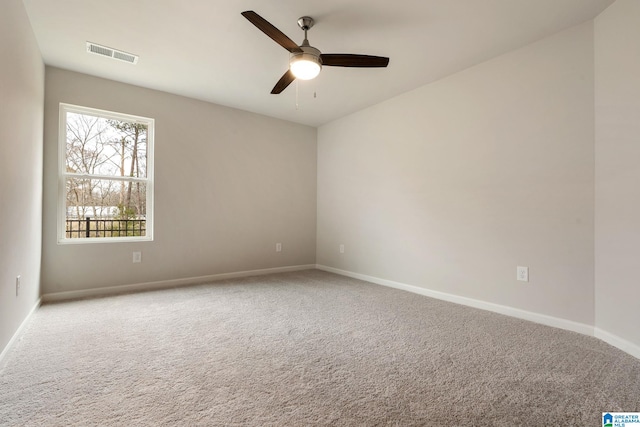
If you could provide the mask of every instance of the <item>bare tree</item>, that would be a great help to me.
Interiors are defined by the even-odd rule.
[[[105,142],[109,129],[105,120],[91,116],[79,114],[68,114],[67,120],[66,157],[66,167],[68,172],[85,175],[106,174],[105,168],[112,156],[105,149]],[[104,213],[96,208],[103,205],[99,200],[103,200],[107,195],[103,193],[99,180],[88,178],[71,178],[67,184],[67,206],[73,206],[78,217],[83,217],[88,214],[88,208],[93,208],[93,215],[100,216]]]
[[[120,176],[137,177],[142,177],[146,175],[146,156],[147,126],[143,124],[122,121],[108,120],[109,125],[118,131],[118,138],[117,142],[120,155]],[[141,201],[142,197],[142,187],[139,182],[127,181],[125,186],[121,188],[119,208],[121,209],[120,215],[127,217],[134,215],[139,218],[145,211],[146,207],[142,205]],[[135,197],[131,197],[135,185],[136,192]],[[125,170],[128,165],[128,171]]]

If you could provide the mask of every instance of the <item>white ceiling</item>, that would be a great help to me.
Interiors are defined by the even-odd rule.
[[[611,4],[612,0],[273,0],[23,0],[46,64],[88,74],[190,97],[309,125],[317,126],[443,77],[592,18]],[[313,17],[317,23],[309,33],[310,43],[325,53],[356,53],[391,57],[389,67],[380,69],[356,69],[326,66],[316,80],[298,83],[298,109],[295,82],[278,96],[269,92],[287,68],[289,54],[240,15],[243,10],[254,10],[299,44],[304,35],[297,25],[297,19],[305,14]],[[133,65],[86,53],[86,40],[139,55],[139,64]]]

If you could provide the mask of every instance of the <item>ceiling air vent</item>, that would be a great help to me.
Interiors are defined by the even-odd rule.
[[[114,49],[104,46],[96,44],[91,42],[86,43],[87,48],[87,52],[90,53],[115,59],[133,64],[137,64],[138,60],[138,56],[136,55]]]

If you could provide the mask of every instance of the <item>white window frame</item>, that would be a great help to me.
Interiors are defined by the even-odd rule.
[[[58,166],[58,244],[82,244],[153,241],[154,183],[154,119],[150,118],[86,107],[64,103],[60,103],[59,110]],[[146,183],[146,197],[145,236],[107,237],[72,238],[66,237],[66,179],[70,176],[81,178],[93,178],[124,181],[137,181]],[[84,175],[67,173],[66,166],[67,113],[74,113],[147,125],[146,160],[146,178],[93,175]]]

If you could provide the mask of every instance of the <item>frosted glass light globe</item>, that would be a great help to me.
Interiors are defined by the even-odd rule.
[[[290,65],[291,72],[299,79],[304,80],[309,80],[317,77],[321,69],[320,65],[316,62],[311,61],[302,59],[296,61],[292,61]]]

